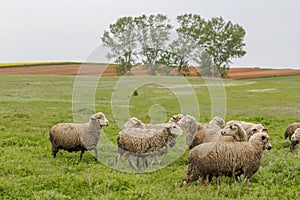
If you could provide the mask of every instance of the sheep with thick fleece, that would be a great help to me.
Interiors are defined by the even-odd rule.
[[[124,154],[128,152],[128,160],[130,165],[135,169],[137,169],[136,165],[133,162],[131,158],[132,154],[139,155],[156,153],[163,149],[175,140],[178,135],[182,135],[183,133],[182,129],[175,123],[170,123],[163,128],[149,129],[137,128],[133,128],[122,130],[118,135],[117,141],[118,145],[118,154],[116,158],[116,165],[118,164],[120,157]],[[154,131],[157,134],[153,134]],[[149,135],[153,135],[150,138]]]
[[[135,117],[130,118],[123,126],[123,131],[124,129],[133,128],[154,129],[159,129],[163,128],[168,124],[173,123],[171,122],[177,123],[183,116],[183,114],[174,114],[170,119],[168,123],[152,124],[145,124],[139,119]],[[151,154],[151,155],[153,158],[151,164],[151,165],[154,163],[155,159],[156,158],[159,164],[162,165],[162,162],[159,157],[167,153],[168,152],[168,148],[166,145],[166,147],[162,149],[155,154]],[[143,159],[142,164],[147,167],[148,165],[147,156],[149,155],[144,154],[142,155],[137,155],[137,164],[139,167],[139,158]],[[153,136],[155,134],[160,132],[157,131],[151,131],[147,131],[147,137]],[[175,146],[176,142],[176,140],[175,140],[171,142],[169,146],[171,147]],[[137,132],[137,134],[140,134],[140,132]],[[134,131],[133,134],[136,134]]]
[[[225,123],[224,119],[223,119],[220,117],[217,116],[213,118],[209,123],[209,124],[213,124],[219,126],[221,129],[225,127],[226,123]]]
[[[248,141],[248,137],[246,132],[243,128],[240,123],[234,122],[229,122],[231,123],[227,123],[227,124],[221,131],[221,135],[226,136],[232,136],[234,141],[239,142]]]
[[[295,148],[295,146],[300,142],[296,140],[294,141],[291,140],[291,137],[294,133],[297,128],[300,128],[300,123],[294,122],[296,123],[289,124],[286,129],[285,132],[284,136],[285,138],[289,138],[289,139],[291,142],[290,147],[290,151],[293,152],[294,152]]]
[[[300,128],[297,128],[294,132],[292,136],[291,137],[291,141],[294,142],[299,142],[300,140]],[[300,145],[298,148],[298,157],[300,160]]]
[[[67,123],[60,123],[55,125],[51,128],[49,133],[50,135],[50,140],[52,144],[52,154],[55,159],[57,152],[61,149],[66,150],[70,152],[75,151],[81,151],[80,160],[82,159],[83,154],[86,150],[91,151],[89,150],[94,150],[95,154],[95,159],[98,160],[97,145],[101,132],[102,126],[108,126],[109,122],[101,111],[97,113],[92,115],[88,123],[81,124]]]
[[[193,116],[187,115],[180,120],[179,119],[178,125],[183,127],[184,129],[185,127],[186,135],[186,143],[189,147],[189,149],[191,149],[196,146],[203,143],[210,142],[214,142],[219,140],[224,141],[233,142],[235,141],[233,137],[231,136],[222,136],[221,134],[221,130],[220,126],[216,124],[211,121],[210,123],[203,123],[203,124],[197,121]]]
[[[233,122],[240,123],[240,124],[246,132],[247,134],[248,140],[250,139],[253,134],[260,132],[266,132],[266,134],[268,130],[261,124],[258,124],[250,122],[236,120],[232,120],[228,122],[227,123],[227,124]]]
[[[238,142],[234,143],[230,142],[216,142],[205,143],[197,146],[193,148],[190,152],[188,157],[189,161],[188,169],[186,177],[182,180],[181,186],[183,186],[190,182],[195,181],[201,178],[205,184],[208,184],[211,180],[213,176],[227,176],[235,178],[243,174],[248,180],[259,169],[261,157],[264,150],[266,149],[270,150],[272,146],[271,146],[268,134],[264,132],[260,133],[256,133],[250,138],[249,142]]]

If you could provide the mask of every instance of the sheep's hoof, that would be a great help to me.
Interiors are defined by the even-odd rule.
[[[186,185],[188,183],[186,181],[182,181],[182,184],[181,182],[180,187],[182,187]]]

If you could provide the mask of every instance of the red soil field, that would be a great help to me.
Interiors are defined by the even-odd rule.
[[[33,66],[11,67],[4,67],[0,68],[0,74],[18,74],[41,75],[78,75],[76,74],[85,75],[89,74],[93,75],[112,76],[117,76],[114,70],[114,66],[109,66],[97,64],[86,64],[82,65],[78,64],[68,64],[66,65],[49,65]],[[276,76],[291,75],[300,75],[300,70],[290,69],[273,69],[251,68],[231,68],[228,72],[228,78],[234,79],[238,79],[260,77]],[[147,75],[147,71],[141,69],[137,67],[132,70],[133,75]],[[193,76],[197,75],[197,70],[191,66],[190,71],[190,75]]]

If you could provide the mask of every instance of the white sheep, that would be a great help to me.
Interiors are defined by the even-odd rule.
[[[300,128],[297,128],[294,132],[292,136],[291,137],[291,141],[295,143],[295,142],[299,142],[300,140]],[[300,160],[300,145],[298,148],[298,157]]]
[[[118,146],[118,154],[116,158],[116,165],[117,165],[121,156],[126,153],[128,157],[129,165],[135,169],[137,169],[136,165],[132,162],[132,155],[139,155],[143,156],[144,155],[155,154],[165,148],[171,143],[175,140],[178,135],[182,135],[183,133],[182,129],[175,123],[169,123],[164,128],[158,129],[159,128],[154,129],[132,128],[123,130],[119,132],[117,140]],[[158,132],[154,135],[153,132]],[[150,138],[149,135],[153,135]]]
[[[243,174],[248,180],[259,169],[260,161],[262,156],[263,150],[268,149],[269,151],[272,147],[270,143],[268,134],[264,132],[260,133],[256,133],[250,138],[249,142],[216,142],[204,143],[197,146],[193,148],[190,152],[188,157],[189,161],[188,169],[186,177],[182,180],[181,187],[193,181],[195,181],[201,178],[205,184],[208,184],[211,180],[213,176],[227,176],[235,178]]]
[[[241,125],[242,124],[233,121],[228,123],[227,124],[221,131],[221,135],[226,136],[231,136],[233,137],[233,141],[239,142],[248,141],[248,137],[246,132]]]
[[[236,120],[232,120],[228,122],[227,123],[227,124],[233,122],[240,123],[240,124],[246,132],[248,137],[248,141],[250,139],[253,134],[261,132],[266,132],[266,134],[268,130],[261,124],[258,124],[250,122]]]
[[[88,123],[83,124],[65,123],[60,123],[55,125],[51,128],[49,133],[50,135],[50,140],[52,144],[52,154],[55,159],[57,152],[61,149],[69,151],[67,152],[77,151],[81,151],[80,160],[82,159],[83,153],[87,150],[89,151],[94,150],[95,154],[95,159],[98,160],[97,145],[101,132],[102,126],[106,126],[110,123],[102,112],[97,113],[92,115]]]
[[[191,149],[196,146],[200,144],[210,142],[214,142],[218,140],[228,141],[228,142],[232,141],[233,142],[235,141],[233,137],[231,136],[222,136],[221,134],[221,130],[222,130],[218,124],[212,122],[208,123],[203,123],[203,124],[197,121],[193,116],[187,115],[180,120],[179,119],[178,125],[183,126],[181,127],[185,128],[186,134],[186,143],[189,147]]]
[[[169,124],[173,122],[176,123],[185,115],[182,114],[174,114],[170,119],[168,123],[152,124],[145,124],[139,119],[135,117],[131,117],[123,126],[122,129],[134,128],[153,129],[159,129],[163,128]],[[152,158],[151,165],[153,165],[155,161],[155,157],[159,163],[161,166],[162,162],[159,157],[167,153],[169,148],[165,147],[155,154],[151,154]],[[137,155],[137,166],[139,166],[139,160],[141,157],[142,161],[142,164],[147,167],[148,166],[147,155],[145,154],[143,155]],[[160,132],[158,131],[147,131],[147,136],[145,137],[150,137]],[[176,142],[176,140],[174,140],[171,144],[170,142],[170,147],[171,147],[175,146]],[[142,133],[140,131],[136,133],[138,134]],[[132,134],[137,134],[134,132],[132,132]]]
[[[297,128],[300,128],[300,123],[296,122],[295,123],[289,124],[286,128],[284,135],[285,138],[289,138],[289,139],[291,142],[290,147],[290,151],[293,152],[294,152],[296,145],[300,142],[298,141],[293,141],[292,142],[291,137],[294,133]]]

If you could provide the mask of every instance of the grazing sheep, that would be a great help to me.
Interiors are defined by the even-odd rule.
[[[300,128],[297,128],[294,133],[291,137],[291,141],[293,142],[297,142],[295,141],[299,142],[300,140]],[[300,160],[300,145],[298,148],[298,157]]]
[[[98,159],[97,149],[97,145],[100,135],[102,126],[107,126],[109,123],[105,116],[101,111],[97,113],[92,115],[88,123],[83,124],[65,123],[60,123],[55,125],[51,128],[49,133],[50,135],[50,140],[52,144],[52,154],[55,159],[57,152],[61,149],[69,151],[67,152],[77,151],[81,151],[80,160],[82,159],[83,154],[86,150],[90,151],[91,150],[95,150],[95,159]]]
[[[230,123],[226,123],[228,124],[221,130],[221,135],[226,136],[232,136],[234,141],[240,142],[247,141],[248,141],[248,137],[245,130],[243,128],[240,124],[241,123],[231,122]]]
[[[240,123],[243,128],[246,132],[248,137],[248,141],[250,139],[253,134],[260,132],[266,132],[266,134],[268,130],[261,124],[257,124],[249,122],[234,120],[227,122],[227,124],[233,122],[235,122]]]
[[[269,151],[272,147],[270,143],[268,133],[261,132],[263,133],[256,133],[250,138],[249,142],[239,142],[235,143],[227,142],[216,142],[205,143],[197,146],[193,148],[190,152],[188,157],[189,161],[188,169],[186,177],[182,180],[181,187],[193,181],[195,181],[201,178],[205,184],[208,184],[211,180],[213,176],[227,176],[235,178],[243,174],[248,180],[259,169],[260,161],[262,156],[263,150],[268,149]]]
[[[128,158],[129,164],[135,169],[137,169],[136,165],[132,161],[131,157],[134,153],[136,155],[140,155],[147,154],[145,155],[156,153],[163,149],[175,140],[178,135],[182,135],[183,133],[182,129],[175,123],[171,123],[160,129],[150,129],[134,128],[122,130],[118,135],[117,141],[118,145],[118,154],[116,158],[116,165],[117,165],[121,156],[129,151]],[[154,135],[153,132],[158,132]],[[149,135],[153,135],[150,138]]]
[[[200,124],[193,116],[187,115],[186,114],[177,124],[185,128],[186,132],[186,143],[189,147],[189,149],[191,149],[196,146],[200,144],[210,142],[214,142],[218,140],[233,142],[235,141],[233,137],[231,136],[222,136],[221,133],[221,128],[213,122]]]
[[[291,124],[287,126],[284,136],[286,140],[286,137],[287,139],[288,137],[291,142],[290,147],[290,151],[293,152],[294,152],[295,148],[295,146],[300,142],[298,141],[293,141],[292,142],[291,137],[297,128],[300,128],[300,123],[296,123],[298,122]]]

